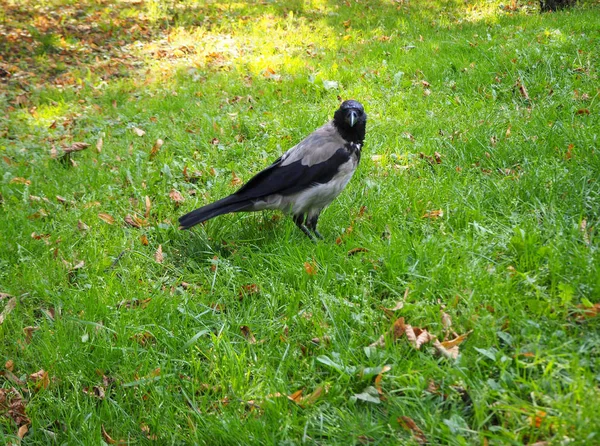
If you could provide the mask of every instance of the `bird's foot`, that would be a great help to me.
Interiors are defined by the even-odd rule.
[[[313,230],[314,235],[319,239],[322,240],[324,240],[324,238],[322,234],[315,228]]]
[[[310,231],[304,224],[302,224],[298,225],[298,226],[310,240],[316,243],[318,240],[313,235]]]

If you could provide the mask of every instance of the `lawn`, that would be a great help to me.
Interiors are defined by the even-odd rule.
[[[4,0],[0,24],[0,444],[398,444],[507,445],[600,444],[600,3],[590,0],[569,11],[539,14],[536,2],[359,0],[225,1]],[[319,219],[324,240],[313,244],[288,218],[276,212],[224,215],[187,231],[178,230],[177,217],[228,194],[330,118],[343,99],[361,100],[369,117],[361,164],[349,186]]]

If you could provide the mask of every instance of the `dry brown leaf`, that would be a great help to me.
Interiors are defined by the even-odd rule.
[[[393,324],[389,331],[389,336],[393,342],[395,341],[405,333],[405,327],[404,318],[400,316]],[[381,335],[379,339],[371,344],[370,343],[370,347],[381,347],[385,346],[385,335]]]
[[[584,108],[576,111],[576,115],[588,115],[590,114],[590,110],[586,108]]]
[[[65,154],[68,154],[74,152],[83,150],[90,146],[90,144],[89,143],[81,142],[74,142],[70,146],[63,149]]]
[[[0,388],[0,410],[3,414],[7,415],[15,422],[17,426],[29,425],[31,422],[26,414],[26,403],[16,388],[13,387],[9,389],[5,388]]]
[[[49,376],[48,372],[42,369],[30,375],[29,376],[30,379],[36,383],[36,390],[45,389],[49,386],[50,382]]]
[[[520,93],[522,97],[526,99],[526,100],[530,100],[527,90],[524,84],[520,78],[517,82],[517,85]]]
[[[169,193],[169,197],[175,202],[178,204],[183,202],[184,200],[184,198],[178,190],[172,189]]]
[[[243,335],[248,341],[251,344],[255,344],[256,342],[256,340],[249,327],[247,326],[241,326],[240,329]]]
[[[415,440],[420,444],[427,444],[428,440],[423,432],[411,418],[407,416],[400,416],[397,420],[401,427],[402,427],[406,430],[411,432]]]
[[[288,399],[289,399],[294,402],[300,404],[302,397],[303,389],[300,389],[290,395],[288,395]]]
[[[472,331],[471,331],[459,336],[452,340],[440,342],[439,340],[435,339],[433,343],[434,348],[441,354],[446,357],[452,359],[456,359],[459,354],[459,346],[468,336]]]
[[[28,425],[24,424],[26,425],[19,426],[17,434],[18,438],[22,440],[27,433],[28,431]]]
[[[451,317],[445,312],[442,310],[440,310],[441,317],[442,321],[442,326],[443,326],[445,330],[447,330],[451,327],[452,323]]]
[[[11,372],[14,370],[14,361],[12,360],[7,360],[5,364],[5,369]]]
[[[117,308],[125,307],[125,308],[129,309],[134,308],[141,307],[142,309],[147,307],[147,306],[152,299],[153,298],[147,298],[145,299],[137,299],[123,300],[117,304]]]
[[[0,314],[0,325],[4,322],[7,316],[13,311],[16,306],[16,297],[12,297],[6,304],[3,310]]]
[[[256,294],[260,292],[260,287],[256,284],[245,284],[247,285],[243,285],[238,295],[241,301],[245,295],[246,296]]]
[[[130,337],[131,341],[132,340],[143,346],[144,346],[150,343],[154,343],[156,339],[153,334],[147,331],[135,334]]]
[[[591,306],[592,307],[581,304],[580,304],[575,307],[581,310],[577,315],[576,317],[581,320],[582,319],[590,318],[598,316],[600,313],[600,303],[596,303]]]
[[[347,255],[350,256],[352,256],[360,252],[368,252],[370,251],[366,248],[360,247],[356,247],[358,248],[354,248],[348,251]]]
[[[101,424],[101,430],[102,436],[105,442],[109,444],[125,445],[128,443],[124,440],[114,440],[106,431],[103,424],[102,426]]]
[[[318,270],[318,266],[317,266],[316,262],[312,261],[313,262],[305,262],[303,265],[305,270],[308,275],[316,275]]]
[[[22,177],[16,177],[12,179],[11,179],[10,183],[13,184],[18,184],[31,185],[31,181]]]
[[[530,417],[530,422],[531,426],[537,428],[538,430],[541,426],[547,414],[545,411],[537,411],[536,412],[535,416]]]
[[[108,224],[112,225],[115,221],[114,217],[106,213],[99,213],[98,216],[99,218]]]
[[[444,213],[442,209],[438,209],[440,210],[435,210],[427,212],[421,217],[424,218],[436,219],[440,217],[443,217]]]
[[[85,231],[89,230],[89,226],[82,221],[80,220],[78,220],[78,224],[77,226],[79,231]]]
[[[151,201],[149,197],[150,196],[145,196],[145,210],[144,217],[147,218],[149,217],[152,205],[151,206]]]
[[[383,395],[383,392],[381,388],[381,381],[384,373],[389,372],[387,371],[391,370],[391,366],[389,365],[385,365],[382,370],[376,377],[374,382],[374,386],[377,390],[380,395]]]
[[[233,186],[237,186],[242,184],[243,183],[242,179],[237,176],[235,172],[232,171],[232,176],[231,185]]]
[[[0,292],[0,300],[11,298],[13,297],[13,296],[7,293]]]
[[[435,338],[426,330],[406,324],[405,329],[405,333],[409,341],[416,349],[420,349],[421,346],[429,342]]]
[[[26,338],[26,343],[28,344],[31,342],[33,334],[33,332],[38,330],[40,328],[37,326],[28,326],[23,328],[23,333],[25,334]]]
[[[579,226],[579,229],[582,234],[583,239],[585,244],[589,246],[591,242],[590,240],[588,227],[587,226],[587,220],[583,218]]]
[[[128,225],[138,229],[142,227],[141,226],[139,222],[130,215],[129,214],[124,218],[124,222]]]
[[[140,128],[134,127],[132,129],[135,134],[140,137],[144,136],[146,132]]]
[[[105,391],[104,387],[100,386],[93,386],[91,389],[87,387],[85,387],[82,389],[84,393],[97,398],[101,400],[105,399]]]
[[[159,244],[157,251],[155,253],[155,261],[158,263],[163,263],[164,257],[162,249],[162,245]]]
[[[149,241],[146,235],[141,235],[140,238],[140,242],[143,244],[141,245],[147,246],[149,243]]]
[[[309,395],[308,395],[301,400],[301,404],[305,406],[308,405],[314,404],[316,401],[322,394],[324,390],[323,386],[319,386],[314,392]]]
[[[164,143],[165,142],[161,139],[157,139],[152,148],[150,152],[150,157],[153,158],[160,150]]]

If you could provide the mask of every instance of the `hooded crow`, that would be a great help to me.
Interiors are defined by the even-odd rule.
[[[271,165],[253,177],[234,194],[195,210],[179,218],[180,229],[187,229],[197,224],[226,213],[258,211],[268,209],[277,209],[292,215],[295,223],[306,235],[314,241],[316,237],[323,238],[317,229],[317,222],[321,211],[337,197],[349,182],[360,161],[361,151],[365,136],[367,116],[361,103],[353,100],[349,100],[342,103],[334,114],[333,120],[319,128],[298,144],[287,151]]]

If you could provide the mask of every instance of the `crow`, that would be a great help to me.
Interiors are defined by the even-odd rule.
[[[324,239],[317,229],[317,222],[321,211],[337,197],[349,182],[359,163],[366,130],[367,117],[362,104],[354,100],[347,100],[335,111],[333,120],[319,128],[299,143],[287,151],[271,165],[254,176],[235,193],[191,212],[179,218],[180,229],[188,229],[197,224],[223,214],[238,212],[248,212],[269,209],[277,209],[292,215],[294,223],[312,240]]]

